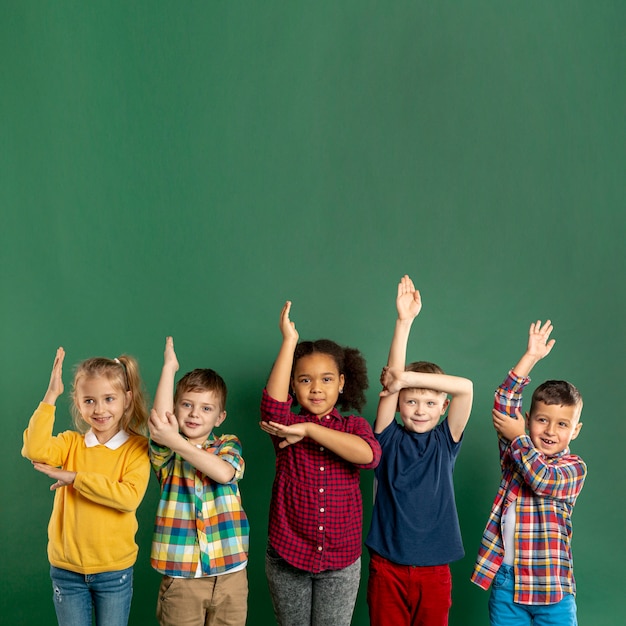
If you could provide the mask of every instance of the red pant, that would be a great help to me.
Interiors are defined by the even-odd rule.
[[[370,561],[367,597],[371,626],[447,626],[449,609],[451,605],[451,573],[448,565],[434,566],[408,566],[395,564],[372,552]]]

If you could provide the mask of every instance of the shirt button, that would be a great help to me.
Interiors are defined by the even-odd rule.
[[[324,549],[323,548],[322,546],[318,546],[317,550],[320,552]]]
[[[319,526],[318,529],[319,531],[323,531],[324,527],[323,526]]]
[[[319,493],[324,493],[324,488],[320,488],[319,491]]]
[[[325,512],[325,510],[322,506],[322,508],[320,508],[320,512],[323,513]]]
[[[320,451],[324,451],[324,447],[322,446],[319,447]]]
[[[324,466],[322,466],[320,467],[320,471],[324,472],[323,471],[325,470]]]

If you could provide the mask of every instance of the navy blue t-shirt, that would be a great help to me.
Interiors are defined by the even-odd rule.
[[[442,565],[461,559],[464,553],[454,495],[453,472],[455,461],[462,443],[453,441],[446,418],[438,426],[426,433],[410,433],[394,420],[382,433],[376,435],[382,449],[382,458],[374,473],[378,484],[370,529],[365,544],[381,556],[397,564],[424,566]]]

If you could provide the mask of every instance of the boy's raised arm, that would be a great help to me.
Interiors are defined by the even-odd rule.
[[[518,377],[527,377],[534,366],[538,362],[550,353],[555,343],[556,339],[548,339],[554,327],[549,319],[542,325],[540,320],[530,325],[527,349],[513,370]]]
[[[291,306],[291,302],[287,301],[283,307],[280,317],[279,325],[283,338],[280,350],[269,377],[266,387],[267,392],[270,397],[280,402],[284,402],[288,399],[292,365],[295,349],[298,342],[299,336],[295,327],[295,323],[290,320],[289,315]]]
[[[419,291],[415,289],[413,282],[406,274],[398,284],[396,306],[398,313],[388,359],[387,367],[395,368],[404,370],[406,362],[406,350],[411,327],[414,319],[419,314],[422,305]],[[385,389],[381,394],[379,401],[374,428],[374,433],[381,433],[394,420],[398,399],[398,391],[392,392]]]
[[[168,413],[174,413],[174,408],[173,395],[175,375],[179,368],[179,365],[174,348],[173,337],[167,337],[164,352],[164,361],[162,370],[156,392],[153,406],[158,416],[162,417]]]
[[[522,384],[513,382],[509,384],[510,376],[497,390],[494,399],[494,408],[492,412],[492,418],[495,429],[500,437],[507,441],[512,441],[519,436],[526,434],[524,417],[521,412],[522,400],[522,390],[527,381]],[[538,320],[530,325],[528,342],[526,350],[512,371],[514,376],[518,379],[526,379],[535,365],[549,354],[555,343],[555,339],[549,339],[554,327],[549,319],[543,324]]]

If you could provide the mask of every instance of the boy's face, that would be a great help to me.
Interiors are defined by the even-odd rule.
[[[567,448],[571,440],[577,437],[582,425],[579,421],[581,405],[549,405],[539,401],[534,406],[532,414],[527,414],[526,418],[529,435],[535,448],[546,456],[555,456]]]
[[[446,394],[431,390],[421,389],[402,389],[399,393],[399,409],[401,418],[405,428],[408,432],[423,433],[428,432],[437,426],[441,417],[445,412],[449,403]]]
[[[178,398],[175,408],[175,412],[180,432],[185,435],[193,445],[203,445],[215,427],[220,425],[226,417],[226,411],[222,410],[221,401],[214,391],[186,391]]]

